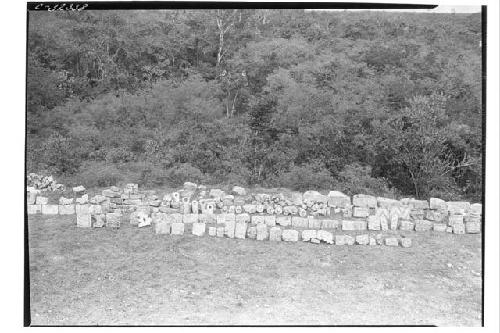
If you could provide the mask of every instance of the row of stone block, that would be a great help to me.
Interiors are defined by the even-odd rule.
[[[120,228],[122,219],[122,214],[118,213],[107,213],[91,214],[87,212],[81,212],[76,215],[76,223],[77,227],[84,228],[100,228],[104,227],[109,228]]]
[[[296,242],[300,240],[304,242],[309,242],[319,244],[321,243],[341,245],[381,245],[411,247],[411,238],[402,238],[390,237],[383,239],[379,234],[377,238],[367,234],[353,236],[349,235],[336,235],[324,230],[305,230],[283,229],[279,227],[271,227],[261,224],[254,226],[250,226],[243,222],[232,222],[222,226],[209,226],[205,223],[193,223],[191,231],[193,235],[200,236],[204,236],[207,232],[209,236],[243,239],[253,239],[261,241],[267,240],[274,241]],[[153,223],[155,233],[160,234],[183,235],[185,232],[185,224],[177,222],[172,223],[162,222]]]

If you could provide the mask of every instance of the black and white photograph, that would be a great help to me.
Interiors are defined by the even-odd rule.
[[[403,326],[485,327],[485,311],[496,310],[484,300],[499,296],[485,286],[485,276],[498,280],[498,259],[485,261],[485,252],[498,250],[498,215],[486,214],[486,207],[498,211],[498,196],[486,198],[485,186],[498,186],[498,179],[486,175],[486,144],[498,150],[498,142],[486,140],[486,120],[499,109],[486,109],[486,65],[499,60],[486,57],[490,21],[498,17],[486,3],[452,4],[429,3],[295,2],[27,2],[26,6],[25,123],[24,162],[24,209],[24,322],[24,326]],[[490,245],[497,248],[485,249],[485,236],[488,232]]]

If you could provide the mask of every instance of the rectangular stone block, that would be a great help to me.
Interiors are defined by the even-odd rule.
[[[176,213],[172,214],[168,214],[167,213],[166,218],[169,223],[183,223],[183,215],[179,213]]]
[[[355,240],[356,244],[361,245],[368,245],[369,243],[369,236],[368,234],[365,234],[361,235],[357,235],[355,236]]]
[[[433,210],[426,210],[425,213],[425,218],[428,220],[436,222],[441,222],[445,219],[447,215],[448,214],[443,211]]]
[[[318,230],[316,235],[317,239],[328,244],[333,244],[333,235],[332,233],[325,230]]]
[[[307,217],[292,216],[292,227],[297,228],[308,228],[308,221]]]
[[[463,224],[464,222],[464,216],[462,215],[452,215],[448,216],[448,224],[449,226],[453,226],[455,224]]]
[[[415,231],[419,232],[422,231],[428,231],[433,229],[433,222],[426,220],[416,220],[415,223]]]
[[[478,203],[475,203],[470,206],[470,213],[474,215],[478,215],[481,216],[482,214],[483,209],[482,204]]]
[[[192,234],[198,236],[203,236],[205,233],[206,228],[206,224],[204,223],[194,222],[192,225]]]
[[[425,200],[421,200],[413,199],[414,198],[410,199],[405,203],[413,209],[420,210],[429,209],[429,203]]]
[[[274,215],[267,215],[265,216],[264,217],[264,222],[266,225],[267,226],[271,227],[276,226],[276,216]]]
[[[86,204],[80,205],[81,204],[76,204],[75,207],[76,214],[90,214],[90,205]]]
[[[101,228],[105,226],[105,214],[94,214],[96,215],[91,215],[91,223],[93,228]]]
[[[252,215],[251,218],[251,223],[254,224],[258,225],[259,224],[265,224],[265,221],[264,216],[260,215]]]
[[[383,208],[399,207],[402,205],[400,201],[393,199],[381,197],[377,197],[377,203],[378,207]]]
[[[235,228],[236,222],[233,220],[226,220],[224,230],[224,234],[229,238],[234,238],[235,236]]]
[[[257,228],[254,226],[249,226],[247,230],[247,237],[250,239],[256,239],[257,235]]]
[[[355,243],[355,237],[353,237],[349,235],[344,235],[345,243],[347,245],[354,245]]]
[[[261,241],[267,239],[269,235],[268,234],[267,224],[258,224],[256,227],[257,234],[256,239]]]
[[[73,205],[59,205],[59,206],[58,210],[60,215],[70,215],[75,214],[75,206]]]
[[[27,208],[27,213],[30,214],[36,214],[41,213],[41,206],[43,205],[29,205],[28,203]]]
[[[188,224],[197,223],[198,221],[198,214],[191,213],[189,214],[184,214],[183,217],[183,223]]]
[[[399,216],[395,215],[391,215],[389,222],[389,226],[390,230],[397,230],[399,226]]]
[[[223,214],[216,214],[216,223],[219,224],[225,224],[225,213],[221,213]]]
[[[246,223],[244,219],[243,221],[240,221],[236,222],[235,227],[234,237],[240,239],[244,239],[246,238],[247,226],[247,221]]]
[[[452,224],[453,232],[455,234],[465,234],[465,224],[463,223]]]
[[[282,235],[282,229],[278,227],[271,227],[269,231],[269,237],[270,241],[281,241]]]
[[[47,204],[45,205],[41,205],[42,209],[42,214],[47,215],[57,215],[58,213],[58,205],[51,205]]]
[[[347,235],[335,235],[335,245],[347,245]]]
[[[216,236],[217,234],[217,228],[215,227],[210,227],[209,226],[208,231],[209,236]]]
[[[101,214],[103,213],[102,208],[100,205],[89,205],[89,213],[92,214]]]
[[[402,238],[401,241],[401,246],[405,248],[407,248],[411,247],[412,243],[412,242],[411,238]]]
[[[347,206],[351,204],[351,200],[350,197],[341,192],[337,191],[330,191],[327,198],[327,202],[329,207],[338,207],[342,208]]]
[[[482,221],[482,217],[479,215],[465,215],[464,218],[464,222],[470,222],[481,223]]]
[[[432,210],[444,211],[444,212],[448,211],[446,202],[444,200],[437,198],[430,198],[429,203],[429,208]]]
[[[84,228],[91,228],[92,225],[91,216],[90,214],[77,214],[77,227]]]
[[[309,216],[308,219],[308,228],[311,229],[321,229],[322,224],[322,220],[317,219],[313,216]]]
[[[481,231],[481,224],[476,222],[469,222],[465,223],[465,229],[466,233],[480,233]]]
[[[369,216],[367,220],[367,224],[368,230],[372,230],[377,231],[381,229],[380,218],[380,216],[372,215],[373,216]]]
[[[282,237],[283,241],[292,242],[297,242],[299,238],[299,233],[297,230],[287,229],[282,231]]]
[[[388,246],[397,246],[395,247],[399,246],[399,242],[397,238],[393,237],[390,237],[385,239],[385,245]]]
[[[411,219],[418,220],[424,219],[425,215],[424,210],[422,209],[411,209],[410,214]]]
[[[27,192],[26,197],[27,195],[27,203],[28,205],[32,205],[36,204],[36,200],[37,194],[34,192]]]
[[[412,221],[404,220],[402,221],[400,221],[400,230],[405,231],[413,231],[415,230],[415,226],[413,222]]]
[[[449,214],[452,215],[456,215],[468,213],[470,210],[470,203],[468,202],[447,202],[447,206]]]
[[[366,207],[355,207],[357,206],[353,207],[353,212],[352,216],[355,217],[364,218],[369,216],[370,214],[370,209]]]
[[[171,230],[171,223],[170,223],[165,219],[160,219],[162,220],[158,220],[153,223],[153,230],[155,234],[170,234]]]
[[[216,223],[216,215],[214,214],[204,213],[200,213],[198,217],[198,222],[203,223]]]
[[[247,213],[244,213],[240,214],[236,214],[235,221],[236,219],[236,223],[241,222],[246,223],[250,223],[250,215]]]
[[[184,223],[180,223],[176,222],[171,224],[171,234],[174,235],[183,235],[184,233],[185,228],[185,224]]]
[[[377,201],[376,197],[368,195],[360,194],[358,194],[353,196],[352,200],[352,204],[355,206],[361,207],[376,208],[377,206]]]
[[[35,202],[35,204],[40,205],[47,205],[48,203],[48,198],[46,197],[41,196],[37,196]]]
[[[311,240],[312,238],[316,238],[317,232],[316,230],[302,230],[301,235],[301,237],[302,241],[306,242]]]
[[[276,223],[279,225],[286,227],[291,225],[291,216],[277,216]]]
[[[106,224],[106,228],[120,228],[122,215],[119,213],[106,213],[106,217],[105,220]]]
[[[327,229],[336,230],[340,229],[341,225],[341,221],[340,220],[336,220],[326,219],[321,221],[321,229]]]
[[[357,231],[366,230],[367,228],[367,223],[366,221],[358,220],[343,220],[342,223],[342,230],[345,231]]]
[[[444,223],[434,223],[433,228],[434,231],[439,232],[445,232],[447,228],[447,225]]]
[[[224,235],[225,227],[216,227],[216,236],[219,237],[224,237]]]
[[[124,205],[132,205],[137,206],[142,205],[142,200],[140,199],[124,199],[123,202]]]

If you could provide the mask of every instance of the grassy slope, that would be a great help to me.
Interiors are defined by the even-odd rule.
[[[410,249],[385,247],[316,245],[308,243],[278,243],[204,237],[155,235],[148,229],[136,229],[126,225],[120,230],[92,229],[76,229],[73,217],[53,217],[29,216],[32,324],[39,325],[120,325],[266,324],[393,324],[480,325],[481,305],[481,256],[480,235],[459,235],[411,232],[415,245]]]

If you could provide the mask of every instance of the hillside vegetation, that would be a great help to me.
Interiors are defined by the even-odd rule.
[[[27,171],[53,174],[71,184],[81,183],[87,186],[107,186],[122,182],[137,182],[143,186],[177,186],[187,180],[209,184],[237,184],[298,189],[337,189],[350,194],[361,192],[389,196],[441,197],[446,200],[463,198],[480,201],[482,184],[481,57],[481,14],[437,14],[358,12],[329,13],[289,10],[159,11],[87,11],[75,13],[29,12],[27,99]]]

